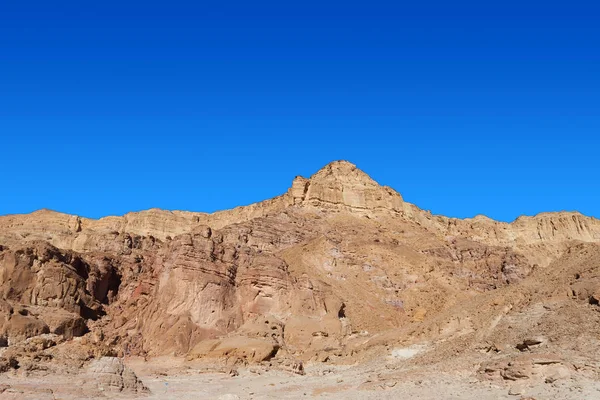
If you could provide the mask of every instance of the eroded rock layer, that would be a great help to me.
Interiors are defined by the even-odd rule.
[[[94,220],[43,210],[26,215],[0,216],[0,372],[28,365],[31,370],[63,359],[71,350],[80,366],[94,358],[130,355],[187,355],[188,360],[216,358],[236,363],[279,362],[300,372],[302,361],[341,361],[373,349],[411,340],[450,340],[448,346],[475,348],[496,339],[506,343],[517,340],[519,330],[503,332],[502,325],[515,312],[552,300],[577,313],[594,312],[600,299],[599,264],[600,221],[577,213],[548,213],[504,223],[481,216],[463,220],[434,216],[405,201],[397,191],[382,186],[347,161],[333,162],[309,178],[296,177],[287,193],[264,202],[212,214],[153,210]],[[110,368],[110,389],[144,388],[111,357],[88,368]]]

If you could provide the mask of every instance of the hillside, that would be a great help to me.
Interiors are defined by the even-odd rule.
[[[296,177],[285,194],[259,203],[211,214],[182,211],[151,210],[95,220],[44,210],[25,215],[0,216],[0,373],[14,380],[11,387],[24,384],[21,379],[47,375],[74,376],[84,380],[97,395],[97,370],[110,371],[115,393],[145,393],[147,389],[120,360],[144,356],[149,363],[167,356],[183,360],[189,365],[225,366],[228,370],[254,365],[301,373],[315,365],[364,365],[391,357],[393,363],[382,379],[392,379],[395,370],[469,371],[480,381],[541,385],[575,379],[597,381],[600,375],[598,331],[600,320],[600,220],[575,213],[546,213],[504,224],[482,216],[463,220],[434,215],[406,202],[396,190],[380,185],[350,162],[339,161],[329,164],[309,178]]]

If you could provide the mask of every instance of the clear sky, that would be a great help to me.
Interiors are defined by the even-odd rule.
[[[212,211],[252,203],[284,193],[295,175],[309,176],[331,160],[348,159],[381,183],[397,189],[405,199],[437,214],[465,217],[483,214],[503,221],[544,211],[577,210],[600,218],[600,6],[596,2],[458,1],[264,2],[188,1],[1,1],[0,9],[0,214],[29,212],[43,207],[93,218],[155,207],[199,211]]]

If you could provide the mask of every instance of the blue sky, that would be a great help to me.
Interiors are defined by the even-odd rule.
[[[9,1],[0,3],[0,214],[29,212],[43,207],[94,218],[154,207],[200,211],[212,211],[252,203],[284,193],[295,175],[309,176],[331,160],[348,159],[383,184],[396,188],[407,200],[438,214],[465,217],[481,214],[506,221],[544,211],[573,210],[600,217],[600,137],[600,7],[592,2],[411,2],[247,2]]]

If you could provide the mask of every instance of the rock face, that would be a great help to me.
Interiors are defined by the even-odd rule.
[[[509,224],[480,216],[464,220],[435,216],[404,201],[400,193],[378,184],[352,164],[341,160],[328,165],[309,178],[296,177],[287,193],[265,202],[211,214],[154,210],[94,220],[42,210],[28,215],[0,216],[0,370],[10,370],[26,364],[35,369],[64,359],[107,379],[101,384],[109,390],[144,390],[123,366],[114,356],[184,354],[189,360],[218,359],[234,363],[268,363],[302,371],[302,361],[338,362],[404,341],[444,339],[450,354],[484,346],[497,349],[505,345],[517,352],[526,328],[541,331],[576,314],[592,325],[599,302],[600,221],[577,213],[550,213],[520,218]],[[541,306],[552,300],[559,303],[539,325],[531,326]],[[47,347],[30,344],[46,335],[53,335]],[[489,367],[515,377],[520,369]],[[520,312],[529,315],[529,319],[519,319]]]
[[[403,208],[402,196],[390,188],[381,186],[351,163],[342,161],[329,164],[309,179],[299,177],[295,178],[288,193],[292,198],[293,204],[304,205],[310,205],[316,207],[325,207],[329,206],[340,207],[351,210],[385,210],[399,213]]]
[[[143,393],[148,391],[144,384],[138,379],[134,372],[124,365],[121,359],[114,357],[102,357],[92,361],[87,368],[88,379],[86,379],[84,384],[94,386],[101,392],[114,393],[119,393],[123,392],[132,393]]]

